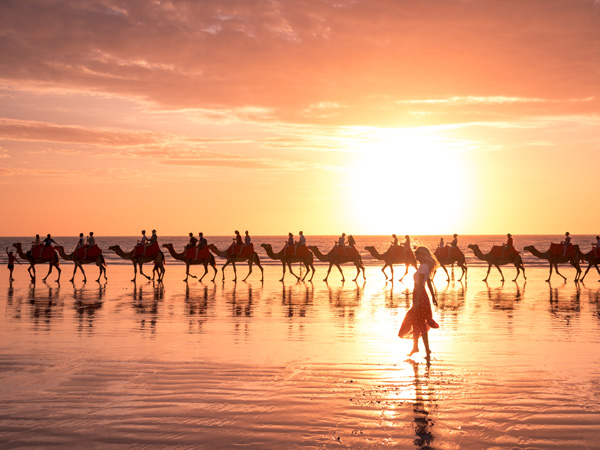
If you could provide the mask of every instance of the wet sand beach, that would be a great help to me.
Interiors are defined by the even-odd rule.
[[[109,283],[95,283],[96,268],[88,267],[88,282],[68,283],[72,266],[64,264],[63,282],[57,285],[52,274],[46,283],[30,284],[24,266],[16,269],[17,280],[10,286],[5,275],[0,278],[0,447],[122,448],[126,447],[241,448],[596,448],[600,439],[600,336],[600,284],[596,273],[590,273],[584,285],[572,283],[573,268],[563,268],[570,281],[546,284],[547,267],[528,268],[528,281],[511,282],[515,269],[506,266],[504,284],[495,271],[484,284],[485,267],[470,268],[467,283],[449,282],[440,270],[435,278],[439,304],[433,313],[441,328],[430,332],[433,354],[429,364],[422,353],[407,357],[413,342],[395,336],[411,300],[412,275],[402,282],[386,283],[379,266],[367,266],[367,282],[351,282],[356,270],[345,265],[346,283],[333,271],[328,285],[322,281],[326,268],[319,266],[313,283],[280,281],[281,266],[266,266],[264,283],[256,270],[247,282],[225,280],[183,283],[184,266],[170,265],[163,284],[141,281],[131,284],[132,270],[129,265],[109,265]],[[239,273],[245,275],[248,267],[240,264]]]

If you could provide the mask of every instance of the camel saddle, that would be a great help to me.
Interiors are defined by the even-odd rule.
[[[254,247],[252,242],[247,247],[242,244],[231,244],[227,251],[226,250],[227,255],[239,256],[248,257],[252,256],[254,253]]]
[[[551,243],[550,248],[548,251],[551,255],[562,257],[563,255],[570,258],[579,250],[579,246],[571,244],[568,245],[566,253],[564,253],[563,244],[557,243]]]
[[[206,258],[210,256],[210,252],[208,246],[204,246],[204,247],[198,250],[198,248],[196,247],[187,248],[185,252],[185,254],[184,258],[187,259],[191,260],[198,259],[200,260]],[[196,255],[198,251],[198,256],[196,256]]]
[[[501,245],[494,245],[490,251],[490,255],[494,257],[499,258],[506,257],[510,257],[512,260],[512,257],[520,255],[519,254],[519,252],[513,247],[509,249]]]
[[[341,246],[337,245],[339,246],[334,246],[330,253],[339,257],[353,259],[359,257],[359,254],[355,247],[351,246]]]
[[[297,246],[296,245],[292,246],[284,247],[283,251],[283,255],[286,256],[309,257],[310,256],[310,252],[306,245],[299,245]]]
[[[458,247],[447,246],[445,247],[438,247],[434,253],[435,257],[439,260],[450,259],[456,259],[460,257],[462,253]]]
[[[159,247],[158,242],[154,242],[156,243],[150,244],[151,245],[145,247],[144,245],[139,244],[134,247],[134,256],[138,256],[153,257],[160,251]]]
[[[42,244],[32,247],[31,251],[31,255],[35,258],[50,260],[54,258],[56,254],[56,250],[51,246],[45,246]]]
[[[97,258],[101,253],[102,255],[102,250],[95,243],[92,247],[86,245],[74,251],[72,256],[77,259],[82,259],[86,258],[92,260]],[[87,248],[87,253],[85,252]]]

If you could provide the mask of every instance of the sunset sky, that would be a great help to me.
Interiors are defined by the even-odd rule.
[[[598,173],[600,169],[600,1],[557,0],[473,1],[328,0],[314,1],[163,1],[3,0],[0,4],[0,189],[3,209],[0,236],[44,234],[69,235],[92,231],[97,235],[137,235],[142,228],[156,228],[160,235],[184,235],[189,232],[221,235],[247,229],[254,235],[295,233],[302,228],[307,234],[475,234],[600,233]]]

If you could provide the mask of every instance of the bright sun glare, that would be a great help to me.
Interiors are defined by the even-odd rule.
[[[418,129],[373,129],[358,131],[355,136],[356,140],[351,151],[355,152],[355,162],[350,171],[348,180],[351,190],[349,209],[354,212],[353,220],[368,234],[404,233],[419,234],[451,233],[462,226],[461,218],[468,196],[464,151],[467,147],[459,141],[447,138],[430,129]]]

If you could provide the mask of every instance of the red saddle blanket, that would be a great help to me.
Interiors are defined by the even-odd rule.
[[[193,247],[186,249],[185,255],[185,259],[202,259],[206,258],[210,256],[210,252],[208,246],[205,245],[203,248],[199,249],[197,247]]]
[[[389,250],[391,253],[395,258],[404,259],[406,255],[405,251],[405,247],[404,245],[400,245],[396,246],[392,245],[393,246],[390,246]]]
[[[500,246],[494,245],[490,251],[490,255],[495,257],[498,258],[507,257],[511,257],[519,255],[519,252],[513,247],[509,249],[503,246]]]
[[[283,255],[286,256],[309,257],[310,256],[310,252],[306,245],[300,245],[298,246],[294,245],[292,246],[284,247],[283,251]]]
[[[152,257],[156,255],[160,251],[159,247],[158,242],[156,242],[148,246],[146,246],[139,244],[134,247],[134,256],[141,256]]]
[[[442,248],[438,247],[434,254],[438,260],[451,259],[449,258],[456,259],[460,257],[462,253],[458,247],[447,246]]]
[[[579,246],[571,244],[569,244],[567,248],[565,254],[563,244],[557,243],[551,243],[549,253],[556,256],[561,256],[571,257],[579,250]]]
[[[95,244],[91,247],[85,246],[78,249],[74,252],[74,257],[80,259],[96,259],[101,253],[102,255],[102,250]]]
[[[331,249],[331,253],[342,258],[346,258],[353,259],[359,257],[359,254],[356,248],[352,246],[334,246],[332,250]]]
[[[241,256],[246,257],[252,256],[254,253],[254,247],[252,242],[247,247],[242,244],[233,244],[228,248],[226,253],[229,255]]]
[[[35,258],[37,258],[49,260],[53,259],[56,254],[56,250],[51,246],[45,246],[42,244],[32,247],[31,251],[31,255]]]

